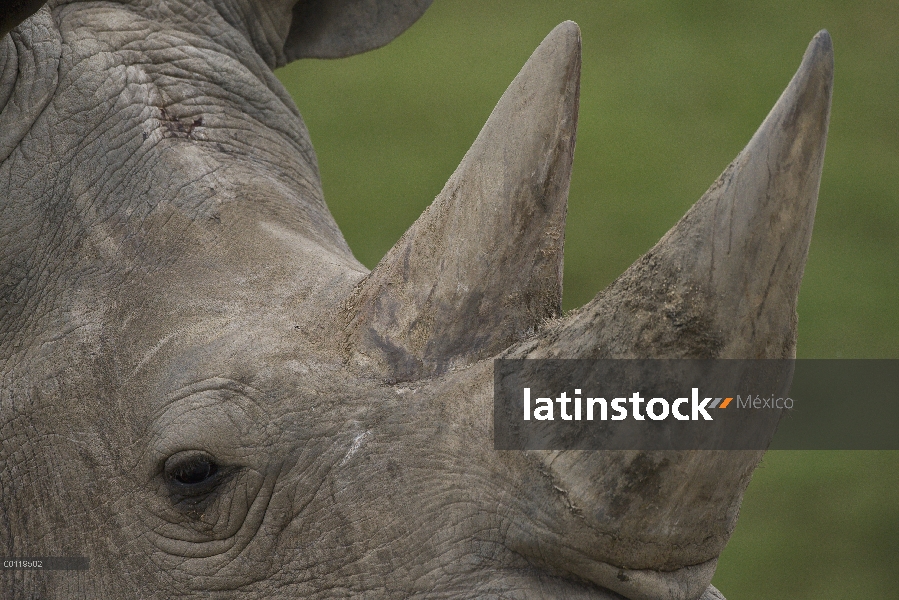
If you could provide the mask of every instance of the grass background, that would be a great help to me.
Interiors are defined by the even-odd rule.
[[[581,110],[566,237],[564,307],[581,306],[652,246],[711,184],[747,142],[788,83],[814,33],[827,27],[834,39],[836,72],[829,139],[813,238],[799,302],[799,357],[899,357],[899,1],[758,1],[753,2],[685,1],[600,2],[580,0],[481,1],[437,0],[417,25],[382,50],[338,61],[300,61],[278,72],[302,111],[318,153],[326,198],[351,247],[362,262],[372,268],[443,187],[502,93],[540,41],[557,23],[570,18],[581,25],[583,42]],[[730,600],[757,598],[832,599],[899,598],[899,452],[789,452],[769,452],[748,489],[737,529],[721,559],[714,582]]]

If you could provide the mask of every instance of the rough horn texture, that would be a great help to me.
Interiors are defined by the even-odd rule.
[[[357,289],[347,309],[349,353],[357,360],[372,362],[398,380],[416,379],[493,355],[536,332],[542,323],[561,314],[563,240],[567,200],[576,133],[580,66],[580,40],[578,27],[569,21],[558,26],[537,49],[500,100],[474,144],[437,198]]]
[[[751,141],[711,188],[658,244],[585,307],[505,354],[509,357],[684,358],[786,358],[795,356],[796,302],[812,228],[826,141],[832,86],[833,60],[830,36],[823,30],[811,42],[798,72]],[[711,579],[716,561],[735,525],[742,494],[763,452],[553,452],[535,459],[572,505],[583,509],[557,535],[563,550],[549,562],[634,598],[696,597]],[[597,567],[598,556],[638,571],[625,570],[626,582],[614,570]],[[627,483],[610,486],[603,474],[616,473]]]

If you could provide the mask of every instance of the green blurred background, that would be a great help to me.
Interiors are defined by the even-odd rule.
[[[355,255],[371,269],[443,187],[506,87],[545,35],[562,20],[573,19],[582,28],[583,56],[581,108],[565,249],[565,309],[581,306],[652,246],[708,187],[748,141],[796,70],[806,46],[818,29],[827,28],[834,39],[836,72],[830,132],[814,233],[799,304],[799,357],[899,357],[899,2],[683,1],[626,2],[437,0],[423,18],[398,40],[378,51],[340,61],[300,61],[277,73],[299,105],[317,150],[326,198]],[[802,599],[899,598],[899,452],[790,452],[769,452],[748,489],[738,526],[720,562],[714,582],[729,599]]]

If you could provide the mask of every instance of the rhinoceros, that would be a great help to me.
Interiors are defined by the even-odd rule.
[[[563,316],[561,308],[563,238],[578,111],[581,36],[574,22],[562,23],[547,36],[509,87],[441,194],[371,272],[355,259],[324,203],[316,157],[300,114],[271,69],[303,57],[342,57],[384,45],[415,22],[430,0],[131,0],[126,2],[54,0],[7,2],[0,11],[0,549],[6,557],[87,557],[90,568],[73,570],[3,569],[3,598],[628,598],[634,600],[722,598],[710,583],[760,451],[495,451],[491,433],[494,358],[787,358],[795,356],[797,296],[810,239],[826,139],[832,82],[832,47],[826,31],[814,37],[791,83],[745,149],[663,239],[585,307]]]

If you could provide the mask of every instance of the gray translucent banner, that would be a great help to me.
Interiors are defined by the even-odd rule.
[[[496,360],[494,367],[494,445],[497,450],[697,450],[831,449],[899,450],[899,360],[832,360],[814,359],[776,360],[551,360]]]

